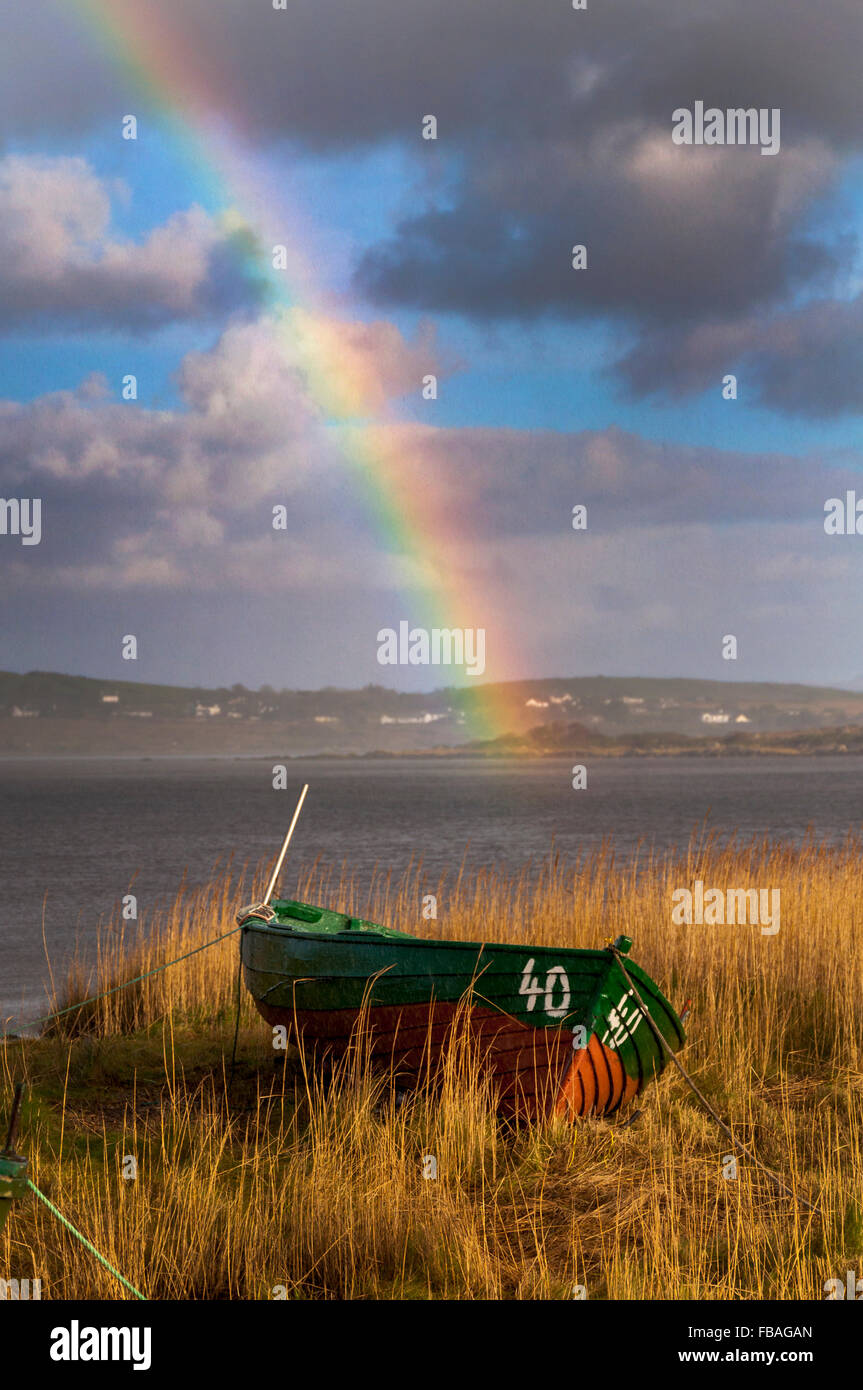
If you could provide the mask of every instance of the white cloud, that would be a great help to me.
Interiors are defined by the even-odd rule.
[[[197,205],[177,212],[139,242],[120,239],[112,230],[112,201],[128,195],[121,184],[100,178],[83,158],[8,154],[0,160],[0,328],[50,321],[111,327],[148,327],[178,319],[199,317],[237,307],[251,292],[240,256],[231,254],[229,231]]]
[[[376,587],[393,582],[393,560],[363,538],[363,513],[350,488],[352,478],[320,403],[318,374],[323,365],[347,373],[353,389],[360,383],[365,399],[378,403],[413,377],[420,363],[436,367],[428,338],[410,343],[391,324],[318,321],[304,312],[300,336],[287,316],[231,325],[210,351],[187,354],[178,373],[183,408],[156,411],[111,397],[104,377],[93,373],[75,390],[49,394],[30,402],[0,402],[0,488],[7,494],[42,495],[49,521],[38,565],[10,567],[17,583],[88,589],[195,587],[214,590],[227,583],[242,589],[295,587],[307,584]],[[290,508],[289,534],[273,532],[272,508],[277,502]],[[309,341],[324,353],[325,362],[310,362]]]

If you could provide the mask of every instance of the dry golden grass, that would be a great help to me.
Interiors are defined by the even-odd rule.
[[[425,935],[599,947],[622,931],[634,938],[633,954],[678,1006],[693,999],[684,1065],[739,1136],[821,1210],[815,1214],[741,1159],[735,1181],[722,1176],[729,1145],[672,1069],[641,1097],[638,1121],[546,1122],[514,1128],[500,1122],[474,1057],[450,1055],[436,1086],[402,1099],[365,1063],[363,1039],[328,1080],[293,1060],[279,1066],[266,1028],[242,991],[237,1075],[227,1091],[237,989],[236,936],[58,1021],[42,1037],[3,1044],[4,1090],[24,1076],[32,1089],[21,1138],[38,1185],[123,1273],[151,1298],[569,1298],[580,1284],[591,1298],[821,1298],[825,1280],[863,1269],[863,979],[861,845],[723,844],[697,836],[686,857],[619,865],[610,846],[568,869],[554,857],[515,876],[491,873],[428,885],[419,867],[398,885],[384,877],[361,899],[349,875],[311,865],[281,891]],[[234,927],[235,908],[260,893],[264,870],[243,876],[225,867],[205,892],[181,894],[172,906],[132,929],[111,925],[102,933],[96,975],[74,969],[55,1006],[140,975]],[[118,1297],[124,1291],[40,1204],[17,1203],[0,1243],[0,1276],[43,1279],[43,1297]],[[746,926],[672,926],[671,893],[697,879],[714,888],[780,888],[782,929],[773,937]],[[437,893],[439,920],[421,921],[422,893]],[[137,1180],[122,1178],[123,1155],[137,1158]],[[437,1159],[437,1179],[422,1178],[425,1155]]]

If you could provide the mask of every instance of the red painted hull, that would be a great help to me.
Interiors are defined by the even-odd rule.
[[[603,1045],[594,1032],[586,1047],[574,1051],[570,1030],[531,1027],[493,1009],[474,1004],[468,1014],[456,1004],[441,1002],[370,1008],[361,1023],[357,1010],[290,1010],[261,1001],[257,1008],[270,1024],[287,1026],[295,1042],[336,1059],[343,1056],[352,1042],[363,1046],[363,1028],[367,1029],[367,1047],[377,1061],[391,1066],[399,1084],[408,1087],[433,1071],[459,1020],[468,1018],[469,1037],[495,1081],[501,1112],[532,1118],[548,1113],[571,1118],[612,1113],[641,1090],[641,1080],[627,1076],[617,1052]]]

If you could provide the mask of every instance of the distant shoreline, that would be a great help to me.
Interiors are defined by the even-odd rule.
[[[0,756],[231,757],[424,757],[447,758],[576,756],[582,751],[593,758],[629,756],[725,756],[732,750],[744,754],[840,753],[863,743],[863,690],[764,682],[642,677],[553,677],[411,692],[371,684],[360,689],[276,690],[266,685],[252,691],[241,684],[209,689],[38,672],[0,672]]]
[[[379,761],[430,759],[460,761],[524,761],[558,759],[698,759],[820,756],[835,757],[863,754],[863,724],[801,731],[694,736],[644,730],[637,734],[601,735],[576,724],[543,725],[524,733],[455,745],[361,749],[297,747],[297,731],[275,725],[258,725],[242,730],[208,722],[158,721],[130,728],[130,721],[106,720],[94,730],[94,720],[50,718],[26,722],[0,718],[0,762],[53,759],[142,761],[150,759],[244,761],[268,760]]]

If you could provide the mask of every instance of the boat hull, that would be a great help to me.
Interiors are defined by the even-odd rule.
[[[276,903],[282,910],[274,923],[247,919],[242,934],[243,977],[263,1018],[273,1026],[284,1026],[295,1041],[334,1058],[342,1057],[363,1026],[372,1058],[391,1066],[402,1085],[415,1084],[451,1041],[454,1028],[466,1026],[495,1082],[501,1110],[532,1118],[545,1113],[565,1116],[608,1115],[629,1102],[665,1067],[666,1053],[644,1015],[614,951],[436,941],[408,936],[326,913],[328,930],[317,930],[289,915],[302,905]],[[648,975],[627,959],[625,968],[672,1052],[682,1046],[685,1032],[674,1010]]]

